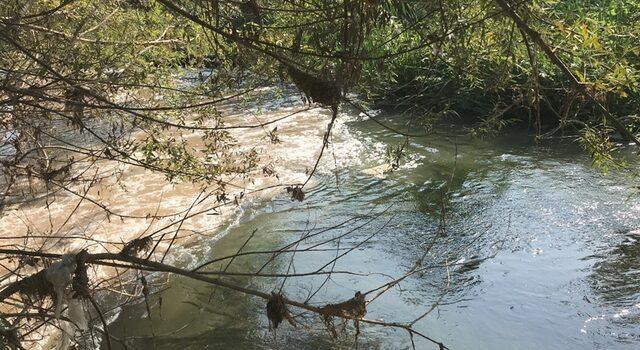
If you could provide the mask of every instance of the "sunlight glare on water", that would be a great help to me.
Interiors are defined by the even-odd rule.
[[[589,159],[574,144],[536,145],[524,134],[487,140],[456,136],[445,128],[430,136],[411,141],[408,161],[391,173],[381,170],[385,144],[396,144],[403,141],[370,121],[349,115],[339,125],[322,172],[303,203],[291,202],[285,195],[247,208],[238,223],[228,225],[226,234],[210,249],[190,247],[193,263],[234,252],[255,228],[259,233],[247,249],[268,249],[296,239],[301,229],[329,226],[356,215],[377,212],[394,205],[380,216],[391,220],[379,236],[340,260],[335,269],[348,268],[356,272],[401,275],[419,256],[438,228],[438,198],[444,185],[450,194],[445,235],[433,249],[429,259],[472,262],[484,257],[494,257],[451,270],[451,284],[436,310],[416,324],[416,329],[456,349],[637,349],[640,344],[640,283],[639,202],[629,195],[633,181],[620,174],[604,175],[591,168]],[[110,330],[117,336],[132,336],[134,348],[189,349],[212,348],[252,349],[257,348],[353,348],[353,336],[331,340],[321,324],[304,331],[287,327],[278,330],[277,341],[268,330],[262,302],[176,277],[162,296],[163,303],[160,313],[144,319],[145,307],[140,304],[122,309]],[[441,270],[416,275],[369,306],[367,318],[400,321],[413,320],[438,300],[447,278]],[[367,290],[387,281],[383,275],[372,275],[365,279],[341,275],[333,277],[316,298],[326,302],[351,296],[356,290]],[[359,342],[363,349],[411,348],[406,332],[364,326]],[[296,256],[296,270],[307,271],[336,253],[331,251]],[[315,281],[302,279],[286,283],[286,295],[302,299]],[[281,280],[235,279],[262,290],[272,290]],[[240,259],[235,270],[254,269],[261,264],[261,258]],[[378,222],[357,232],[359,239],[382,227]],[[416,339],[419,349],[434,346]],[[152,332],[159,338],[155,344],[151,343]]]

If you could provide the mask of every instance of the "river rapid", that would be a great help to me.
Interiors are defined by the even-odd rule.
[[[534,141],[530,135],[517,131],[489,138],[474,138],[460,132],[459,126],[442,125],[429,135],[411,139],[399,168],[392,171],[385,165],[385,147],[404,143],[404,138],[350,109],[342,109],[317,174],[305,188],[306,199],[301,202],[292,200],[283,188],[270,186],[304,181],[317,156],[330,115],[322,108],[304,109],[297,95],[264,89],[260,102],[234,100],[222,110],[229,125],[283,119],[263,128],[233,131],[241,146],[256,148],[262,163],[270,168],[249,179],[232,180],[236,187],[229,197],[247,193],[239,204],[206,212],[186,222],[167,262],[191,268],[211,259],[236,253],[246,241],[245,252],[270,251],[308,235],[323,233],[300,243],[299,250],[332,240],[310,251],[282,254],[264,272],[275,274],[311,272],[348,250],[330,269],[349,273],[291,278],[235,276],[227,279],[240,285],[267,292],[281,289],[291,299],[304,300],[313,293],[312,305],[348,300],[357,291],[368,291],[405,274],[429,249],[424,265],[433,266],[411,276],[368,305],[367,319],[406,323],[424,315],[413,328],[453,349],[637,349],[640,345],[640,201],[631,195],[636,181],[624,173],[602,173],[592,168],[589,157],[571,141]],[[147,305],[139,299],[123,307],[119,297],[100,297],[110,323],[109,332],[124,343],[113,342],[113,348],[153,349],[348,349],[356,347],[353,327],[334,340],[319,319],[293,310],[301,326],[281,325],[275,334],[269,330],[264,301],[184,278],[154,274],[149,276],[154,292]],[[180,217],[203,189],[195,184],[169,184],[143,170],[127,167],[119,169],[120,185],[108,178],[87,193],[103,198],[114,209],[143,217],[136,220],[110,218],[89,203],[79,203],[73,228],[64,225],[65,214],[78,203],[74,196],[61,196],[46,209],[39,203],[10,207],[1,224],[3,229],[45,231],[53,227],[66,239],[46,240],[48,249],[66,251],[88,247],[86,237],[91,236],[90,251],[118,251],[122,245],[103,243],[117,234],[121,243]],[[367,349],[411,349],[411,340],[406,331],[362,324],[357,346]],[[228,272],[256,272],[272,255],[252,254],[235,259]],[[400,129],[404,123],[402,117],[383,112],[377,118]],[[433,343],[413,337],[417,349],[437,348]],[[269,132],[277,125],[279,142],[269,142]],[[157,221],[144,219],[146,213],[167,214]],[[215,204],[206,201],[193,207],[194,212]],[[225,268],[226,263],[210,265],[209,272]],[[189,141],[197,144],[199,134],[194,132]],[[106,348],[106,344],[93,340],[94,347]],[[113,170],[106,165],[100,169],[106,174]]]
[[[376,218],[338,242],[344,247],[367,241],[336,262],[335,270],[349,270],[369,276],[333,275],[313,298],[319,304],[350,298],[354,292],[372,289],[409,270],[438,233],[442,198],[447,198],[446,233],[436,238],[427,261],[452,263],[449,268],[437,268],[412,276],[368,306],[368,319],[405,322],[419,317],[437,303],[437,307],[414,325],[417,330],[455,349],[637,349],[640,345],[640,202],[632,196],[633,179],[618,173],[603,174],[591,167],[590,160],[576,144],[568,141],[534,142],[528,134],[516,132],[485,139],[459,134],[456,127],[442,126],[428,136],[410,140],[407,157],[396,171],[383,172],[385,145],[403,143],[403,138],[354,112],[343,110],[318,176],[306,190],[307,197],[302,203],[292,200],[284,193],[242,207],[242,212],[219,229],[215,241],[206,239],[186,245],[181,264],[191,267],[209,259],[234,253],[255,232],[244,251],[270,250],[298,239],[302,232],[315,232],[360,216]],[[110,327],[112,335],[127,339],[130,347],[144,349],[289,349],[354,348],[353,328],[333,341],[320,320],[305,319],[306,327],[281,326],[275,335],[269,331],[262,301],[182,278],[170,278],[166,289],[153,296],[150,318],[143,302],[119,309]],[[282,286],[287,297],[303,300],[326,279],[322,276],[307,278],[265,278],[233,277],[234,282],[269,292]],[[412,346],[406,331],[364,325],[358,342],[361,349],[404,349]],[[337,254],[331,250],[295,254],[292,261],[297,272],[311,271]],[[237,259],[230,271],[256,271],[269,256],[250,256]],[[292,155],[308,146],[316,154],[318,143],[304,141],[305,132],[282,137],[297,138],[301,146],[288,152]],[[402,125],[400,118],[381,113],[379,119],[395,125]],[[287,272],[290,254],[270,272]],[[432,344],[414,337],[418,349],[437,348]]]

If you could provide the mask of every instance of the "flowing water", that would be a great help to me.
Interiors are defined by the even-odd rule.
[[[429,310],[434,302],[440,305],[415,324],[415,329],[455,349],[638,349],[640,338],[640,203],[630,195],[634,181],[622,174],[602,174],[590,167],[590,159],[571,142],[535,143],[524,133],[485,139],[456,135],[453,128],[442,127],[427,137],[413,139],[408,148],[409,155],[400,168],[387,174],[380,171],[386,144],[401,144],[403,139],[367,119],[344,115],[332,142],[336,155],[328,152],[316,182],[307,189],[305,202],[292,202],[285,194],[246,207],[237,219],[220,229],[225,234],[214,241],[201,240],[187,246],[182,265],[191,267],[212,258],[234,253],[254,233],[243,251],[267,251],[297,239],[306,232],[315,232],[347,221],[347,225],[328,232],[331,237],[359,228],[323,250],[296,254],[293,259],[296,272],[312,271],[337,255],[337,249],[364,243],[337,261],[334,270],[347,270],[371,275],[334,274],[311,300],[316,304],[348,299],[357,291],[370,290],[406,272],[420,258],[438,230],[441,204],[446,199],[446,233],[438,237],[427,258],[431,263],[450,261],[451,268],[433,268],[410,277],[369,305],[367,318],[388,321],[411,321]],[[269,331],[263,301],[190,280],[172,277],[164,289],[150,298],[150,318],[143,302],[121,308],[110,326],[111,333],[136,349],[291,349],[354,348],[354,336],[351,328],[336,340],[331,339],[320,320],[303,316],[304,326],[281,325],[276,335]],[[292,278],[231,277],[234,282],[267,292],[281,287],[291,299],[303,300],[325,281],[325,276]],[[411,348],[408,332],[364,324],[358,341],[360,348],[385,349]],[[251,255],[235,260],[229,271],[256,271],[271,255]],[[286,272],[292,255],[287,253],[267,272]],[[418,349],[437,348],[433,344],[414,337]],[[401,123],[390,116],[379,115],[390,123]]]
[[[404,323],[420,318],[413,328],[453,349],[637,349],[640,345],[640,203],[630,195],[635,182],[624,174],[602,174],[590,167],[590,160],[574,143],[554,141],[535,144],[529,135],[510,130],[509,135],[483,139],[463,135],[453,127],[442,126],[426,137],[412,139],[400,167],[389,173],[384,165],[385,145],[401,145],[405,139],[346,109],[341,114],[319,172],[306,188],[304,202],[292,201],[281,187],[247,196],[241,206],[211,215],[199,215],[181,228],[189,233],[169,259],[172,263],[191,268],[211,259],[234,254],[246,242],[243,252],[268,252],[308,235],[297,248],[313,250],[279,255],[262,273],[304,273],[314,271],[339,256],[337,263],[323,267],[334,274],[291,278],[234,276],[225,278],[239,285],[267,292],[281,289],[287,297],[320,305],[346,300],[357,291],[366,292],[405,274],[429,250],[421,270],[368,305],[367,319]],[[151,275],[156,292],[146,302],[138,301],[119,308],[119,298],[101,300],[110,319],[109,333],[133,349],[347,349],[355,347],[353,326],[333,341],[321,320],[292,309],[301,326],[281,325],[275,334],[269,330],[264,301],[185,278]],[[4,217],[0,226],[18,232],[31,222],[36,233],[50,223],[62,236],[49,249],[80,248],[88,241],[72,235],[89,234],[95,239],[90,248],[118,251],[122,245],[101,242],[117,233],[123,242],[160,223],[144,220],[147,212],[168,213],[185,209],[200,190],[191,184],[167,185],[161,178],[133,168],[120,170],[128,188],[124,189],[106,179],[88,194],[103,197],[114,209],[141,216],[136,225],[130,219],[112,220],[90,203],[77,203],[75,226],[65,226],[66,213],[76,206],[74,196],[61,196],[47,206],[35,204],[15,208]],[[265,130],[242,130],[235,135],[241,142],[256,141],[260,156],[273,163],[279,177],[263,176],[248,182],[252,188],[303,181],[315,160],[328,119],[326,111],[313,109],[276,123],[281,143],[264,142]],[[411,349],[411,339],[406,331],[362,324],[359,349]],[[286,115],[300,106],[296,98],[291,98],[267,113],[240,103],[230,115],[244,123]],[[251,254],[234,259],[227,272],[255,272],[272,258],[272,254]],[[402,118],[380,113],[379,118],[401,128]],[[433,343],[413,337],[417,349],[437,348]],[[226,268],[227,261],[209,266],[210,271]],[[121,342],[113,342],[114,348],[124,348]],[[61,244],[62,239],[72,240],[72,244]],[[51,215],[51,220],[36,220]]]

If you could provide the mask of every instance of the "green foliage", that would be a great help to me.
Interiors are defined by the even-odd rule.
[[[102,144],[90,155],[121,161],[164,173],[172,181],[194,180],[214,181],[223,173],[244,171],[249,168],[255,155],[231,151],[235,141],[225,131],[206,132],[199,147],[189,146],[185,140],[193,128],[222,127],[218,112],[212,104],[189,108],[180,107],[199,104],[221,94],[235,83],[237,46],[231,42],[217,41],[213,42],[202,27],[185,18],[176,16],[156,1],[104,0],[106,1],[11,1],[0,3],[0,77],[3,83],[0,89],[0,110],[11,115],[1,119],[2,130],[18,132],[22,137],[14,160],[34,169],[36,174],[47,172],[49,160],[46,153],[31,152],[25,157],[21,152],[47,145],[55,148],[65,144],[66,150],[85,149],[88,144]],[[247,167],[231,164],[230,157],[246,160]],[[150,136],[142,140],[132,136],[136,131]],[[210,67],[207,77],[201,69]]]
[[[397,52],[409,47],[406,53],[395,55],[384,61],[364,62],[360,88],[368,97],[382,102],[382,106],[401,107],[416,115],[437,112],[457,115],[476,124],[471,130],[472,135],[485,136],[504,130],[506,126],[516,124],[558,132],[576,132],[575,125],[583,125],[608,135],[613,133],[601,123],[602,116],[589,101],[576,93],[570,82],[530,39],[521,33],[515,24],[491,1],[472,1],[462,6],[451,2],[407,5],[405,10],[414,16],[392,16],[387,26],[374,30],[364,47],[376,55],[383,55],[389,51],[380,50],[378,44],[391,36]],[[517,5],[515,11],[549,43],[571,70],[605,108],[624,120],[626,128],[635,132],[640,131],[640,125],[635,117],[640,103],[640,48],[638,44],[640,1],[555,1],[551,0]],[[613,149],[608,146],[587,149],[602,163]],[[540,126],[536,125],[536,112],[540,114]],[[434,15],[423,17],[426,12]]]
[[[482,119],[474,126],[469,129],[469,133],[475,137],[487,137],[494,136],[500,133],[507,127],[517,122],[517,120],[513,119],[505,119],[500,116],[492,115]]]
[[[449,2],[409,2],[393,0],[284,2],[275,0],[261,0],[205,2],[193,0],[178,2],[138,0],[6,1],[0,5],[0,68],[4,84],[0,96],[11,109],[12,119],[3,123],[5,129],[22,130],[24,135],[40,135],[43,127],[50,135],[61,122],[75,130],[92,136],[113,152],[111,156],[164,172],[170,180],[214,180],[223,172],[245,169],[231,164],[230,157],[239,157],[252,164],[250,152],[234,153],[234,140],[225,132],[209,132],[197,149],[183,141],[192,128],[222,126],[217,109],[207,106],[180,109],[174,107],[195,105],[231,89],[260,84],[272,84],[298,70],[310,83],[325,81],[384,105],[403,109],[416,116],[413,125],[428,129],[441,118],[451,116],[473,121],[472,135],[484,136],[499,132],[515,121],[540,129],[566,130],[566,126],[582,125],[609,134],[592,102],[578,96],[565,76],[493,1]],[[640,131],[635,115],[640,101],[639,1],[563,1],[547,0],[514,4],[517,14],[540,33],[599,102],[624,120],[629,130]],[[136,129],[150,136],[140,140],[124,136]],[[585,146],[597,142],[589,132],[582,132]],[[589,147],[594,154],[612,151],[611,147]],[[392,164],[401,151],[389,149]],[[279,141],[275,130],[268,132],[273,143]],[[43,140],[35,137],[27,142],[35,146]]]
[[[419,48],[385,62],[385,69],[381,69],[379,61],[365,66],[365,75],[374,83],[368,90],[372,96],[405,101],[410,93],[418,98],[415,103],[447,103],[461,115],[477,118],[488,114],[496,103],[509,103],[519,96],[523,96],[522,107],[533,108],[533,79],[539,79],[542,86],[541,99],[548,101],[557,110],[572,97],[566,90],[568,83],[551,62],[533,47],[539,76],[533,77],[534,69],[522,35],[508,17],[502,16],[490,2],[476,1],[460,7],[453,3],[445,3],[442,16],[433,16],[420,23],[405,23],[394,17],[390,22],[398,27],[389,26],[372,35],[372,44],[396,31],[398,37],[394,41],[400,51],[405,46]],[[637,23],[638,1],[587,2],[583,1],[536,1],[530,6],[518,6],[518,12],[560,53],[571,69],[610,108],[622,114],[633,112],[633,106],[637,105],[638,87],[639,51],[637,41],[640,29]],[[572,110],[586,116],[591,112],[587,103],[573,101]],[[411,7],[416,12],[430,10],[428,4]],[[404,30],[408,26],[412,26],[412,30]]]
[[[608,131],[606,127],[599,129],[595,129],[591,127],[585,127],[581,132],[579,139],[579,141],[584,148],[588,151],[592,159],[592,165],[605,173],[614,170],[620,170],[624,168],[628,165],[624,159],[619,154],[619,147],[612,141],[608,135]]]

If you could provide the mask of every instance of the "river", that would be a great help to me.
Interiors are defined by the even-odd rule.
[[[191,268],[206,260],[235,253],[251,234],[255,235],[242,251],[270,250],[296,240],[305,232],[314,232],[347,221],[347,226],[326,233],[333,237],[372,218],[369,223],[327,247],[332,249],[295,254],[293,259],[296,272],[310,271],[336,256],[336,248],[361,245],[337,261],[335,270],[347,270],[370,275],[334,274],[312,300],[318,304],[348,299],[357,291],[367,291],[407,272],[438,233],[441,198],[447,198],[446,233],[438,236],[426,260],[431,263],[451,262],[451,267],[430,269],[407,279],[369,305],[367,319],[404,322],[418,318],[435,303],[439,305],[415,325],[415,329],[455,349],[637,349],[640,345],[640,202],[630,195],[635,181],[623,173],[604,174],[592,168],[589,157],[571,141],[543,141],[536,144],[525,132],[509,131],[507,135],[478,139],[460,133],[455,126],[442,126],[426,137],[411,139],[407,157],[396,171],[385,173],[376,170],[382,165],[385,145],[402,143],[403,138],[350,111],[343,112],[333,140],[333,150],[326,153],[321,171],[307,189],[304,202],[293,201],[285,194],[244,206],[238,217],[219,228],[215,239],[203,238],[185,245],[178,263]],[[276,334],[269,331],[263,301],[187,279],[172,277],[149,300],[151,317],[143,301],[119,308],[111,317],[110,333],[136,349],[344,349],[355,348],[353,328],[333,341],[320,320],[302,316],[302,326],[281,325]],[[411,349],[411,340],[406,331],[363,324],[358,346],[367,349]],[[324,281],[326,276],[291,278],[284,282],[284,295],[302,301]],[[237,283],[268,292],[283,284],[282,278],[231,277]],[[235,260],[229,271],[256,271],[270,255],[250,255]],[[269,272],[286,272],[291,254],[286,254]],[[396,117],[382,113],[379,118],[395,125],[403,124]],[[416,349],[438,348],[416,337]],[[317,153],[319,142],[308,144]],[[305,248],[320,240],[303,242]]]

